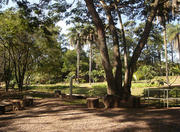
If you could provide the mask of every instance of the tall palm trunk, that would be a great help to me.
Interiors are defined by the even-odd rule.
[[[166,33],[166,25],[164,22],[164,30],[163,31],[164,35],[164,39],[165,53],[165,59],[166,63],[165,61],[166,69],[166,82],[169,87],[169,82],[168,71],[169,73],[168,65],[168,61],[167,50],[167,46]]]
[[[91,79],[92,71],[92,53],[93,55],[92,51],[93,53],[92,49],[92,45],[91,41],[89,45],[90,47],[89,60],[89,83],[91,86],[91,80],[92,78]]]
[[[169,44],[171,45],[171,58],[172,56],[171,60],[173,64],[174,63],[174,59],[173,48],[173,44]]]
[[[79,76],[80,62],[80,44],[78,39],[77,43],[76,47],[77,45],[76,49],[77,55],[77,78],[76,76],[77,80],[77,83],[79,83]]]

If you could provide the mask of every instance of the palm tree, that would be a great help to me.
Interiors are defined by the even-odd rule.
[[[180,24],[172,25],[174,24],[169,24],[167,27],[167,35],[169,43],[171,43],[171,46],[175,48],[177,51],[178,49],[179,54],[180,52]],[[173,52],[172,53],[172,62],[173,60]],[[171,49],[173,50],[173,48]]]
[[[87,39],[85,39],[89,44],[89,84],[91,84],[92,76],[92,63],[93,49],[93,44],[95,44],[95,39],[96,41],[97,36],[95,32],[95,27],[89,24],[87,24],[86,26],[85,24],[83,31],[83,36]]]
[[[77,56],[77,66],[76,75],[77,83],[79,83],[79,79],[80,67],[80,53],[82,46],[83,41],[82,32],[82,25],[81,27],[78,23],[78,25],[75,25],[75,26],[68,29],[69,31],[69,33],[67,35],[70,41],[70,45],[74,46],[76,50]]]
[[[167,47],[167,25],[166,23],[170,21],[172,19],[172,15],[171,17],[170,13],[172,10],[174,17],[175,15],[176,10],[177,12],[177,0],[173,0],[171,4],[169,1],[162,2],[159,6],[161,7],[159,9],[158,7],[157,15],[158,19],[159,17],[160,23],[163,27],[164,41],[165,52],[166,68],[166,82],[169,87],[169,79],[168,74],[169,70],[168,65]]]

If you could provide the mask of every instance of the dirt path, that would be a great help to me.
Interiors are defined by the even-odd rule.
[[[103,132],[110,131],[117,132],[121,131],[132,132],[130,131],[137,132],[137,131],[144,132],[151,131],[156,132],[160,131],[167,132],[180,132],[180,108],[160,109],[145,109],[141,108],[137,109],[122,109],[124,108],[119,109],[107,110],[102,109],[96,110],[89,110],[86,108],[74,106],[68,106],[64,105],[60,100],[56,98],[49,99],[37,100],[35,106],[27,109],[27,110],[20,111],[13,113],[8,113],[4,115],[0,115],[0,132],[10,132],[14,131],[21,132],[65,132],[63,131],[72,132],[76,132],[98,131]]]

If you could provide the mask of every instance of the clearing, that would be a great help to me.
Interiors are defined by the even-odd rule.
[[[71,132],[69,131],[77,132],[75,131],[81,132],[93,131],[114,132],[125,131],[129,132],[130,131],[137,132],[135,131],[147,132],[156,131],[156,132],[160,131],[167,132],[180,132],[180,108],[176,107],[172,107],[168,109],[164,108],[156,109],[158,108],[136,108],[128,109],[124,108],[110,109],[96,109],[92,110],[88,109],[84,106],[80,105],[68,105],[58,98],[49,98],[47,99],[36,99],[34,107],[29,107],[25,110],[14,112],[10,112],[0,116],[0,132],[9,132],[13,131],[24,132],[61,132],[66,131]]]

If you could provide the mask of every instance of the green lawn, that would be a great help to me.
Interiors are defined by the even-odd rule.
[[[102,83],[92,83],[92,85],[91,85],[88,83],[78,84],[74,83],[73,88],[73,94],[84,94],[88,96],[104,96],[106,94],[107,84],[108,83],[104,82]],[[31,91],[35,91],[41,92],[43,93],[40,95],[36,95],[41,98],[41,96],[43,97],[43,95],[42,95],[45,91],[45,93],[54,93],[55,90],[61,90],[62,93],[69,94],[70,88],[69,89],[69,84],[65,83],[59,83],[55,84],[51,84],[35,85],[31,85],[27,87],[26,86],[26,90]],[[133,82],[132,85],[131,91],[132,95],[141,96],[143,96],[144,89],[148,88],[150,86],[147,82],[146,80],[141,80],[143,81]],[[170,77],[170,82],[174,81],[176,78],[176,85],[179,81],[180,83],[180,77]],[[158,88],[159,87],[155,84],[151,86],[153,86]],[[164,77],[158,77],[164,79],[166,78]],[[48,96],[52,96],[50,95],[47,95],[44,97]]]
[[[88,84],[90,83],[76,84],[76,82],[73,86],[73,93],[76,94],[84,94],[90,96],[102,96],[106,94],[107,83],[105,82],[101,82],[103,83],[92,83],[92,85]],[[61,90],[62,93],[69,94],[69,89],[70,91],[69,84],[65,83],[58,83],[56,84],[50,84],[38,85],[34,85],[28,86],[28,90],[36,91],[45,92],[53,93],[56,89]],[[143,81],[133,82],[132,81],[132,86],[131,91],[132,95],[141,96],[143,96],[144,89],[145,89],[151,86],[159,88],[157,87],[160,87],[156,84],[151,85],[145,80],[141,80]],[[179,81],[180,83],[180,77],[176,77],[175,76],[171,77],[169,77],[171,82],[175,81],[174,82],[176,85]],[[157,80],[157,78],[165,80],[165,77],[156,77]]]
[[[81,84],[74,84],[73,89],[73,93],[76,94],[84,94],[90,96],[104,96],[106,93],[107,85],[104,81],[104,83],[95,83],[91,85],[87,83]],[[38,85],[32,85],[27,87],[27,90],[43,92],[53,93],[56,90],[61,90],[62,93],[69,94],[69,89],[70,91],[69,85],[64,83],[60,83],[56,84],[52,84]],[[143,90],[147,87],[146,83],[139,82],[141,83],[133,83],[132,86],[131,91],[133,95],[141,96],[143,94]]]

